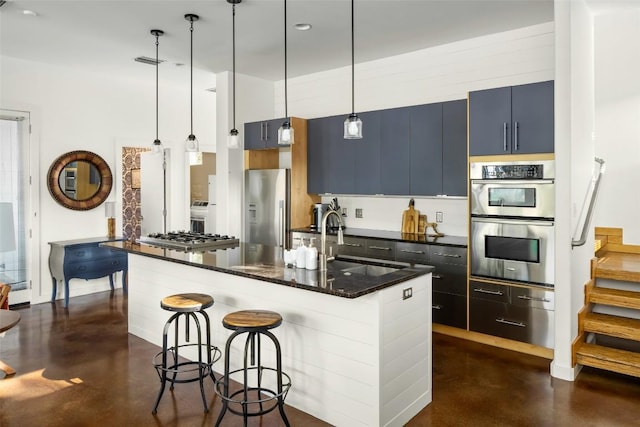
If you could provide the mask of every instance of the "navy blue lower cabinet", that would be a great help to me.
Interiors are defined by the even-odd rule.
[[[125,292],[127,291],[127,282],[128,262],[127,253],[100,246],[101,243],[125,240],[122,238],[95,237],[94,238],[49,242],[50,247],[49,266],[52,279],[52,302],[55,301],[57,293],[57,285],[60,281],[64,282],[64,307],[68,307],[69,297],[69,281],[74,278],[87,280],[105,277],[109,277],[111,289],[114,289],[113,275],[118,271],[122,271],[122,285]]]

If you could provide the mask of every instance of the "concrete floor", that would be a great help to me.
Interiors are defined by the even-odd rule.
[[[19,310],[23,319],[0,340],[0,358],[17,370],[17,375],[0,381],[0,426],[195,426],[214,425],[221,405],[214,393],[212,381],[205,382],[210,413],[203,413],[198,383],[178,384],[173,393],[166,390],[156,416],[150,414],[159,386],[158,378],[150,363],[159,348],[127,333],[127,301],[121,290],[71,298],[69,309],[63,309],[60,300],[54,304],[41,304]],[[640,426],[640,379],[585,368],[574,383],[553,379],[549,374],[549,360],[508,351],[441,335],[433,334],[433,402],[411,421],[407,426]],[[329,425],[287,405],[287,414],[293,426],[322,426]],[[276,410],[260,419],[251,419],[248,425],[265,427],[283,425]],[[242,418],[228,414],[223,421],[222,426],[242,425]]]

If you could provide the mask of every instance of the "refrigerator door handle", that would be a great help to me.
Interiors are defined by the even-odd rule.
[[[279,248],[284,246],[285,234],[285,217],[284,200],[279,200],[279,240],[278,244]]]

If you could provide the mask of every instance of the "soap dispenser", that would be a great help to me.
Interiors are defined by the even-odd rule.
[[[306,264],[307,248],[304,243],[304,239],[301,239],[301,245],[297,248],[296,253],[296,268],[305,268]]]
[[[318,262],[318,253],[317,249],[313,243],[316,238],[311,238],[309,246],[306,250],[306,264],[305,268],[308,270],[316,270]]]

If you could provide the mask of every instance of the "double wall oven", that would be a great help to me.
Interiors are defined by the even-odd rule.
[[[552,287],[554,283],[554,232],[555,198],[554,183],[555,179],[554,160],[546,161],[527,161],[472,163],[470,168],[471,188],[471,276]]]

